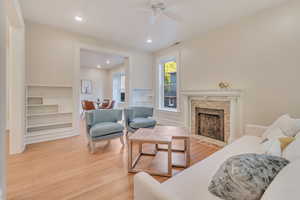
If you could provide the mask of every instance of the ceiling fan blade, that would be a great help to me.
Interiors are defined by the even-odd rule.
[[[181,22],[182,20],[179,16],[167,11],[165,11],[161,14],[166,17],[167,17],[167,18],[172,20],[173,21],[177,22]]]
[[[149,14],[150,13],[151,15],[152,11],[152,10],[148,8],[144,8],[140,7],[141,8],[137,8],[135,9],[139,12],[148,13]]]

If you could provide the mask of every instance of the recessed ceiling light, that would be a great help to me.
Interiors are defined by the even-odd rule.
[[[150,39],[150,38],[145,41],[148,43],[152,43],[153,42],[152,39]]]
[[[79,22],[82,22],[83,20],[84,19],[80,16],[75,16],[75,20]]]
[[[100,69],[101,67],[101,65],[97,65],[97,68]]]
[[[107,59],[106,64],[110,64],[110,60],[108,60]]]

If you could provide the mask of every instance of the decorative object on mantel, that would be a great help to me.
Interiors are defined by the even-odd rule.
[[[231,88],[231,87],[230,83],[223,81],[218,84],[218,85],[220,89],[227,89]]]

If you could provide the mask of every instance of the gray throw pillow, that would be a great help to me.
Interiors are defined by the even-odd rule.
[[[262,154],[242,154],[230,158],[223,163],[214,176],[209,185],[208,190],[213,194],[222,199],[227,200],[259,200],[268,186],[283,167],[284,167],[290,162],[285,159],[280,157]]]

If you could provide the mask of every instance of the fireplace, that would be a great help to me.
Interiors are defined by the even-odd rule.
[[[225,142],[224,125],[224,110],[222,109],[216,109],[204,108],[196,107],[195,117],[196,117],[195,121],[196,129],[196,134],[202,136],[207,137],[224,142]]]
[[[228,99],[220,100],[215,98],[213,99],[191,99],[191,130],[192,134],[198,138],[205,141],[213,143],[219,145],[224,145],[229,143],[231,133],[231,129],[230,122],[232,118],[230,107],[231,107],[231,101],[226,100]]]
[[[184,120],[185,126],[189,128],[192,136],[202,141],[218,145],[223,146],[232,142],[238,138],[243,135],[242,124],[243,119],[242,112],[242,104],[243,100],[242,96],[243,92],[242,90],[237,90],[233,89],[223,90],[215,89],[217,90],[190,90],[182,91],[182,100],[184,107]],[[208,124],[220,124],[220,131],[216,131],[215,126],[210,127],[210,125],[206,128],[204,128],[209,130],[201,130],[203,128],[200,128],[200,133],[199,135],[198,126],[199,120],[205,122],[208,118],[212,121]],[[206,113],[201,111],[207,111],[199,108],[208,109],[211,111],[222,111],[220,112]],[[216,133],[216,132],[220,133],[212,136],[212,132]],[[199,112],[203,113],[199,117]],[[223,118],[223,121],[218,119]],[[198,117],[200,118],[198,121]]]

